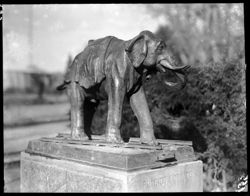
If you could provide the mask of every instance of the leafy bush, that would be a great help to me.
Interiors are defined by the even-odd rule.
[[[148,100],[155,125],[160,124],[169,123],[164,116],[185,116],[186,120],[193,123],[195,129],[196,127],[206,140],[208,145],[208,150],[204,153],[198,153],[197,156],[204,162],[204,173],[206,177],[204,180],[204,190],[210,191],[219,187],[223,190],[235,188],[236,179],[241,175],[247,173],[246,134],[246,110],[245,87],[245,69],[243,65],[238,63],[229,63],[225,62],[220,64],[212,64],[205,66],[196,67],[190,69],[187,75],[187,85],[182,91],[172,91],[164,86],[156,77],[146,84],[146,89]]]

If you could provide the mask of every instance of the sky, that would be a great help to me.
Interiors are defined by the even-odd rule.
[[[26,70],[31,69],[30,64],[34,64],[38,68],[47,72],[64,72],[69,55],[73,57],[83,50],[89,39],[96,39],[110,35],[115,36],[121,39],[128,40],[134,37],[144,30],[148,30],[155,32],[159,26],[167,23],[162,16],[154,17],[147,10],[145,4],[69,4],[65,5],[61,4],[56,4],[42,5],[37,4],[33,5],[3,5],[3,70]],[[31,25],[31,18],[33,18],[33,25]]]

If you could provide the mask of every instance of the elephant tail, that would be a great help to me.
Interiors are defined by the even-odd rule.
[[[65,89],[70,82],[68,82],[64,81],[64,83],[56,87],[56,90],[60,91]]]

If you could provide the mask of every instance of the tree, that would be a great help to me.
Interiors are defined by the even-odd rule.
[[[148,10],[155,16],[163,15],[168,22],[168,25],[160,27],[156,33],[169,43],[181,60],[183,64],[189,64],[193,65],[200,64],[206,64],[212,62],[220,62],[226,59],[237,60],[244,62],[244,25],[243,4],[191,4],[177,5],[170,4],[161,6],[153,5],[148,5]]]
[[[157,78],[153,78],[145,86],[151,111],[155,124],[164,124],[169,127],[169,123],[164,116],[174,119],[177,123],[181,118],[185,118],[187,122],[192,122],[199,131],[206,139],[209,148],[203,153],[197,153],[197,156],[203,161],[204,167],[204,191],[223,190],[235,190],[237,183],[237,178],[247,173],[246,140],[246,110],[245,87],[245,59],[243,23],[243,8],[241,4],[186,4],[184,5],[149,5],[148,7],[152,14],[156,16],[163,14],[168,21],[168,25],[162,26],[157,30],[156,34],[165,40],[167,44],[172,50],[179,60],[180,64],[191,64],[192,67],[187,74],[187,86],[181,91],[172,91],[164,86]]]

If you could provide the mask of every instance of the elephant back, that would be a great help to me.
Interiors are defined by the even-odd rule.
[[[107,50],[113,37],[114,36],[108,36],[106,37],[89,41],[87,46],[81,53],[76,56],[72,64],[68,69],[65,76],[65,81],[69,80],[77,82],[83,87],[87,89],[102,81],[105,77],[105,58]]]

